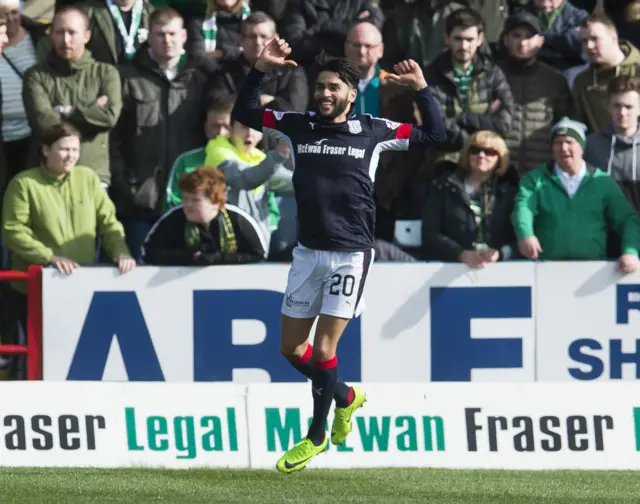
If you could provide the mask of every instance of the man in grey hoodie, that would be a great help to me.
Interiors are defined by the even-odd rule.
[[[640,106],[640,79],[634,76],[622,75],[613,79],[608,86],[609,111],[611,116],[611,122],[607,124],[598,132],[592,134],[588,137],[584,157],[585,161],[609,173],[618,183],[637,212],[640,210],[640,168],[638,164],[640,160],[640,133],[639,128]]]

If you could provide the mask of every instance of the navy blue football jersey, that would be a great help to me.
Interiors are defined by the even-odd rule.
[[[388,150],[404,150],[417,145],[424,146],[441,142],[445,140],[444,126],[439,109],[428,88],[416,93],[416,100],[423,116],[423,126],[419,128],[409,124],[401,124],[368,115],[351,115],[345,123],[330,123],[313,113],[283,112],[259,108],[259,87],[263,74],[253,68],[236,102],[233,113],[234,118],[254,129],[262,129],[266,135],[284,139],[289,143],[294,165],[293,182],[299,221],[299,242],[306,247],[319,250],[340,251],[369,251],[374,245],[375,207],[373,183],[381,152]]]

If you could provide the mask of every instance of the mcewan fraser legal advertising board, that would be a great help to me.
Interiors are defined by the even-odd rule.
[[[514,469],[571,469],[640,468],[640,453],[636,452],[633,401],[634,394],[640,394],[640,386],[616,384],[539,384],[495,384],[370,384],[366,386],[369,400],[356,416],[353,431],[344,447],[330,449],[328,453],[314,461],[314,467],[380,467],[395,466]],[[311,412],[310,393],[305,385],[249,385],[248,401],[249,431],[252,467],[272,467],[275,456],[305,434]],[[637,416],[640,427],[640,410]]]
[[[248,385],[209,383],[30,382],[0,384],[0,466],[85,467],[252,468],[273,469],[279,456],[306,433],[313,411],[309,384],[264,384]],[[343,446],[330,448],[315,459],[309,468],[425,467],[501,469],[640,469],[640,386],[632,382],[598,383],[446,384],[365,384],[369,400],[354,418],[353,431]]]
[[[63,383],[0,383],[0,466],[83,467],[123,467],[138,466],[184,468],[193,467],[249,467],[245,404],[247,387],[230,384],[219,384],[212,388],[204,384],[152,384],[71,382]]]

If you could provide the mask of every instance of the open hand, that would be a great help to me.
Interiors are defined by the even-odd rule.
[[[255,68],[260,71],[265,72],[272,67],[296,67],[297,63],[292,60],[286,59],[291,53],[291,49],[285,40],[275,36],[265,47],[259,56],[255,64]]]
[[[410,59],[399,62],[393,67],[395,73],[387,74],[386,79],[390,80],[404,86],[410,87],[417,91],[418,91],[428,86],[420,67],[414,60]]]

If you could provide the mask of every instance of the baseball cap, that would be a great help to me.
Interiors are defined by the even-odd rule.
[[[536,34],[542,33],[541,25],[537,17],[531,13],[524,11],[522,11],[512,15],[506,20],[504,34],[508,33],[514,29],[520,26],[526,25],[532,28]]]

